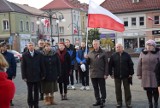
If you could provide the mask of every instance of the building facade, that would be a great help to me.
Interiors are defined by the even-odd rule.
[[[115,14],[117,16],[124,22],[125,30],[123,33],[112,31],[101,29],[100,30],[101,33],[104,34],[109,34],[107,35],[114,34],[115,36],[115,42],[117,43],[121,43],[124,45],[125,49],[133,49],[138,47],[144,47],[145,46],[145,42],[149,39],[153,39],[159,43],[160,39],[159,35],[160,21],[160,4],[159,0],[151,0],[153,1],[147,0],[123,0],[116,2],[118,1],[112,0],[106,0],[100,5]]]

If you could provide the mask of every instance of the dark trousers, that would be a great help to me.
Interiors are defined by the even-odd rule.
[[[59,83],[60,94],[67,94],[67,84],[63,83]]]
[[[117,104],[122,104],[122,91],[121,86],[123,81],[124,91],[125,97],[125,101],[126,105],[130,105],[131,103],[131,96],[130,85],[128,81],[128,78],[120,79],[115,78],[114,80],[115,82],[115,92],[116,94]]]
[[[34,106],[34,108],[38,108],[39,92],[39,82],[27,82],[28,96],[28,105],[30,106]]]
[[[71,72],[69,76],[70,81],[71,85],[74,85],[74,75],[73,77],[74,70],[74,66],[72,64],[71,68]]]
[[[101,101],[105,102],[106,96],[106,86],[105,79],[103,78],[91,78],[92,83],[94,90],[95,97],[97,101],[97,102],[101,102]],[[100,96],[100,92],[101,94],[101,99]]]
[[[154,102],[157,103],[158,103],[159,95],[158,88],[143,88],[147,91],[146,92],[148,98],[148,102],[151,103],[152,103],[152,98],[154,98]]]
[[[86,67],[86,71],[84,72],[82,71],[80,67],[79,66],[79,71],[81,75],[82,85],[85,86],[89,86],[89,69],[87,65]]]

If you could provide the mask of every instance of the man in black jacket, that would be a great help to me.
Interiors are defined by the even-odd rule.
[[[28,91],[28,102],[29,108],[38,108],[38,100],[39,96],[38,93],[39,89],[38,89],[40,81],[45,78],[45,71],[44,62],[42,54],[41,54],[35,50],[34,44],[31,42],[30,41],[27,45],[28,49],[28,51],[23,54],[22,57],[21,69],[22,73],[22,79],[26,82]]]
[[[111,57],[109,63],[109,73],[112,79],[113,77],[115,81],[115,90],[117,102],[117,108],[121,108],[122,106],[122,94],[121,85],[123,81],[125,96],[125,101],[127,108],[131,108],[132,107],[131,104],[131,96],[130,85],[132,77],[133,73],[134,75],[133,63],[129,54],[123,51],[123,47],[122,44],[118,44],[120,43],[116,44],[116,51]]]

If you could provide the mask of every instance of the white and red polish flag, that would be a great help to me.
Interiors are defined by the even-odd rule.
[[[77,34],[78,32],[78,31],[74,26],[74,34]]]
[[[148,16],[148,20],[150,20],[154,21],[152,17]]]
[[[46,28],[47,26],[47,29],[50,25],[50,23],[48,19],[45,19],[44,24]]]
[[[102,28],[106,29],[113,30],[117,31],[122,32],[125,30],[123,22],[116,16],[109,11],[107,10],[95,3],[91,0],[90,0],[88,14],[88,27],[95,28]]]

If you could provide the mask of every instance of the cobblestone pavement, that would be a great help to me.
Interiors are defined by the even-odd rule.
[[[57,103],[57,105],[48,106],[44,105],[43,101],[40,101],[40,108],[100,108],[98,107],[93,107],[92,105],[95,101],[93,89],[91,83],[90,85],[91,89],[88,91],[82,91],[79,89],[81,86],[81,84],[75,84],[76,88],[76,90],[68,90],[68,96],[69,100],[65,101],[61,101],[60,97],[59,92],[56,92],[55,95],[55,100]],[[28,108],[27,103],[27,93],[26,86],[25,82],[21,79],[20,64],[18,64],[17,75],[16,79],[14,81],[16,85],[16,92],[15,96],[13,100],[15,106],[10,108]],[[133,80],[133,86],[131,86],[132,98],[132,104],[133,108],[147,108],[147,99],[145,93],[143,89],[140,85],[141,81],[137,79],[136,74],[135,74]],[[105,108],[116,108],[116,103],[114,87],[114,80],[109,77],[106,81],[107,94],[106,105],[105,103]],[[137,62],[138,58],[132,58],[133,61],[135,65],[134,64],[135,73],[136,73]],[[125,108],[125,104],[123,101],[123,108]],[[124,101],[124,96],[123,99]]]

